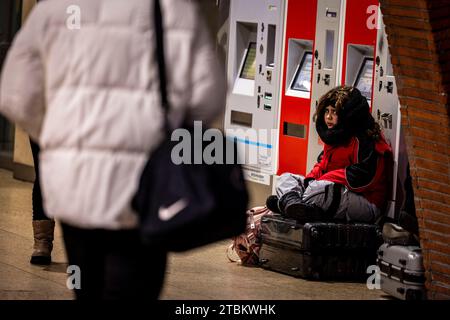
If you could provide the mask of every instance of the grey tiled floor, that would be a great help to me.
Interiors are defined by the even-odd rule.
[[[384,294],[379,290],[368,290],[365,284],[355,283],[312,282],[257,268],[247,268],[228,261],[225,254],[228,242],[224,241],[182,254],[170,255],[165,286],[161,298],[169,300],[176,299],[182,300],[187,299],[253,299],[257,300],[286,299],[385,299]],[[55,235],[54,251],[52,256],[54,263],[47,267],[29,265],[29,259],[32,249],[31,206],[31,184],[14,180],[10,171],[0,169],[0,299],[73,299],[72,293],[66,287],[66,272],[67,264],[60,230],[58,225]]]

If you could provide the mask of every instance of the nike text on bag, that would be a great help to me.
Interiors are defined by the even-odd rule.
[[[141,176],[137,192],[132,201],[133,208],[138,212],[140,219],[140,230],[144,242],[154,245],[169,251],[184,251],[241,234],[246,228],[246,211],[248,200],[248,195],[241,166],[237,162],[237,154],[236,142],[224,138],[223,145],[226,151],[233,151],[234,164],[174,164],[171,158],[172,149],[178,143],[170,140],[170,132],[167,117],[169,106],[167,99],[162,36],[162,19],[158,0],[155,0],[155,17],[158,63],[160,75],[161,100],[165,115],[166,138],[160,146],[151,154]],[[206,143],[200,146],[204,150]],[[228,159],[225,151],[224,160]],[[233,144],[230,148],[227,144]],[[193,148],[198,147],[195,143]]]

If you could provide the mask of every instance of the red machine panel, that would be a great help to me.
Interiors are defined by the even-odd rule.
[[[313,57],[317,10],[317,0],[305,1],[288,0],[286,20],[286,36],[284,40],[284,59],[282,83],[281,106],[279,141],[279,162],[277,175],[287,172],[299,174],[305,174],[306,168],[306,156],[308,148],[308,130],[310,113],[311,95],[308,91],[308,80],[311,85]]]
[[[373,78],[375,67],[375,51],[377,35],[377,17],[379,2],[378,0],[347,0],[346,3],[345,29],[343,51],[342,80],[342,84],[352,85],[357,86],[370,102],[373,97]]]

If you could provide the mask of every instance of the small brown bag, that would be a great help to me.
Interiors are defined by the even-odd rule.
[[[261,245],[260,230],[261,220],[262,216],[273,213],[265,206],[259,206],[248,210],[247,213],[247,222],[246,231],[242,234],[233,238],[233,242],[227,249],[227,257],[232,262],[237,262],[245,266],[259,266],[259,252]]]

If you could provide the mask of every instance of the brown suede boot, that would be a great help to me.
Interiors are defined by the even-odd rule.
[[[51,252],[53,248],[54,230],[55,222],[52,220],[33,220],[34,246],[34,251],[32,254],[30,262],[32,264],[43,265],[47,265],[51,263]]]

